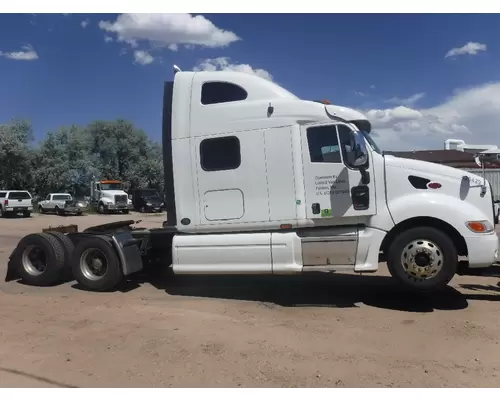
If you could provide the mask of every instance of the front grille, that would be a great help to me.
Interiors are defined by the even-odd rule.
[[[115,202],[117,205],[120,204],[124,204],[126,205],[128,201],[128,197],[125,195],[115,195]]]

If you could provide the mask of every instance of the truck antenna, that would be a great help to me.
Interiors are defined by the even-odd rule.
[[[173,66],[174,74],[174,76],[177,72],[181,72],[182,71],[178,66],[174,64]]]

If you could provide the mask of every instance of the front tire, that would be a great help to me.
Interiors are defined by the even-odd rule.
[[[405,286],[414,291],[436,291],[445,287],[451,280],[457,271],[458,261],[458,256],[456,248],[450,237],[443,232],[431,227],[416,227],[399,234],[389,247],[387,259],[388,268],[392,276]]]
[[[105,214],[105,210],[104,205],[103,203],[99,203],[98,206],[97,210],[98,214]]]
[[[76,280],[84,289],[99,292],[109,291],[115,288],[123,279],[123,274],[118,256],[111,243],[104,239],[96,237],[89,237],[83,239],[76,245],[71,258],[71,262],[73,275]]]

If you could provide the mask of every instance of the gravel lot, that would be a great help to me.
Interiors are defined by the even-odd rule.
[[[3,283],[9,254],[22,236],[48,226],[75,223],[81,228],[120,219],[143,219],[142,226],[160,227],[165,216],[137,215],[62,217],[35,214],[29,219],[0,219],[0,386],[69,387],[297,387],[309,386],[330,387],[496,387],[500,381],[500,295],[499,278],[456,277],[446,293],[430,296],[415,296],[402,293],[387,275],[385,265],[377,275],[356,276],[348,274],[277,278],[247,277],[229,278],[174,277],[166,279],[141,276],[127,283],[121,291],[113,293],[88,293],[75,288],[73,282],[50,288],[34,288],[15,282]]]

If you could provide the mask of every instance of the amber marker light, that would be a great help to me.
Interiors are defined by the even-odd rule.
[[[467,221],[466,225],[472,232],[479,233],[488,233],[493,231],[494,229],[490,222],[488,221]]]

